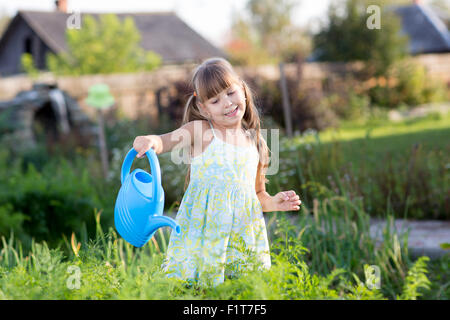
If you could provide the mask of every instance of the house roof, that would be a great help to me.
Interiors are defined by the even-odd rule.
[[[393,10],[401,17],[402,23],[402,32],[408,35],[410,40],[409,44],[410,54],[430,53],[450,52],[450,33],[445,24],[433,8],[429,6],[420,4],[411,5],[398,7]]]
[[[173,12],[154,12],[150,13],[117,13],[118,18],[121,20],[127,16],[131,16],[135,23],[141,34],[141,47],[146,50],[151,50],[161,55],[164,63],[176,63],[195,62],[213,56],[220,56],[225,57],[226,55],[223,51],[213,45],[185,23]],[[19,11],[17,15],[20,15],[52,51],[59,53],[67,50],[65,35],[67,20],[71,14],[56,11],[52,12],[32,11]],[[86,15],[91,15],[98,19],[101,14],[95,13],[80,13],[81,19]]]

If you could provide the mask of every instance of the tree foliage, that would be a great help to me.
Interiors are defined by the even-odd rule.
[[[227,49],[234,63],[237,63],[253,65],[265,63],[275,63],[281,61],[295,61],[299,55],[305,56],[310,48],[309,38],[304,30],[293,24],[291,15],[293,10],[298,4],[298,0],[248,0],[246,7],[246,12],[243,14],[234,13],[234,22],[232,23],[231,34],[232,38],[227,45]]]
[[[135,25],[134,21],[131,17],[127,17],[121,22],[119,18],[113,14],[106,14],[101,16],[97,19],[89,15],[83,16],[83,23],[80,29],[67,29],[66,34],[66,39],[68,51],[57,55],[53,54],[47,55],[47,64],[50,71],[56,74],[72,75],[95,74],[103,74],[129,72],[152,70],[161,64],[161,57],[157,54],[151,51],[146,51],[140,47],[141,36]]]
[[[391,9],[392,1],[372,1],[344,0],[346,1],[335,2],[330,5],[328,12],[328,23],[319,33],[314,36],[314,46],[318,59],[324,61],[343,61],[345,62],[358,60],[367,62],[368,67],[376,73],[381,74],[385,72],[393,62],[405,56],[407,51],[407,38],[400,34],[401,27],[400,20]],[[380,29],[369,29],[367,26],[367,20],[371,14],[367,13],[367,9],[370,4],[375,4],[379,6],[380,10]]]
[[[31,78],[35,79],[36,78],[38,74],[38,70],[35,65],[33,59],[32,55],[29,53],[23,53],[21,57],[21,66],[23,71],[28,74]]]

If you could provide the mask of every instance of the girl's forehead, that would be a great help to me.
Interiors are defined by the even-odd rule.
[[[226,90],[235,85],[238,84],[239,77],[225,70],[220,69],[206,69],[201,72],[194,81],[194,86],[198,91],[199,96],[201,101],[206,101],[216,97],[221,94]]]
[[[230,89],[234,89],[234,86],[232,85],[224,89],[220,92],[214,95],[205,98],[205,102],[211,102],[211,101],[216,99],[220,99],[220,96],[226,94]]]
[[[237,89],[239,87],[237,83],[234,82],[229,85],[230,86],[225,87],[218,93],[212,97],[210,98],[213,98],[219,96],[221,94],[225,93],[225,91],[227,91],[231,89]]]

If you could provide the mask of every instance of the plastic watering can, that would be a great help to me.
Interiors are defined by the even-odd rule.
[[[131,166],[137,152],[133,147],[127,154],[124,160],[121,170],[121,185],[115,205],[114,218],[116,230],[129,243],[136,247],[141,247],[149,241],[158,228],[168,226],[172,228],[180,235],[181,230],[180,226],[172,219],[162,215],[164,207],[164,191],[161,184],[161,176],[159,162],[154,150],[150,149],[146,154],[150,164],[151,174],[141,169],[136,169],[130,173]]]

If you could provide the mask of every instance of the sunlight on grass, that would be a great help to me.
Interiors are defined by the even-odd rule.
[[[450,112],[445,115],[431,114],[425,117],[421,118],[406,120],[399,122],[379,122],[381,121],[371,124],[361,124],[348,122],[341,125],[341,128],[330,128],[319,133],[320,142],[324,143],[331,142],[335,140],[346,141],[357,139],[366,138],[368,135],[372,138],[383,137],[411,133],[415,133],[427,130],[435,130],[450,129]],[[315,141],[315,137],[311,136],[304,137],[303,141],[298,137],[294,137],[294,141],[300,143],[309,143]]]

